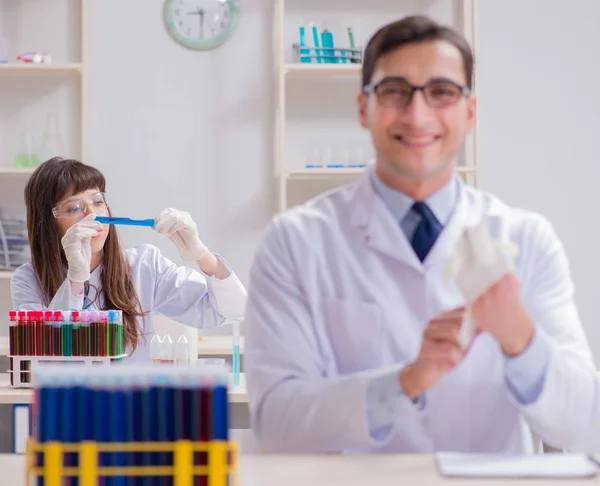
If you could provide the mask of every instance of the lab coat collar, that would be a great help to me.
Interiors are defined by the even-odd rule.
[[[457,203],[453,213],[424,262],[420,261],[398,223],[377,194],[372,186],[370,171],[374,171],[374,165],[366,169],[364,175],[349,194],[347,200],[350,212],[350,222],[353,227],[363,232],[367,246],[392,258],[402,262],[423,273],[429,268],[446,262],[463,232],[466,227],[475,226],[482,219],[482,209],[476,206],[470,194],[470,189],[459,179],[458,184],[458,192]]]

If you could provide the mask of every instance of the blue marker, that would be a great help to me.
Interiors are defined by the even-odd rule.
[[[147,219],[137,220],[129,218],[119,217],[114,217],[96,216],[95,220],[103,224],[114,224],[134,226],[153,227],[155,222],[155,219]]]

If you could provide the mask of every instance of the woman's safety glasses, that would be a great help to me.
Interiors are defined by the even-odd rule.
[[[53,214],[55,218],[66,219],[79,219],[83,217],[91,210],[96,213],[105,214],[108,209],[105,193],[99,192],[89,197],[73,199],[68,200],[58,205],[52,209]]]

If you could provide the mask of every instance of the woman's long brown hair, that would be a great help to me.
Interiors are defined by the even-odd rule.
[[[27,224],[32,264],[44,297],[44,304],[48,305],[65,279],[66,260],[61,244],[52,210],[58,202],[69,196],[97,188],[103,193],[106,189],[106,182],[102,173],[95,168],[84,164],[76,160],[55,157],[40,165],[34,172],[27,183],[24,191],[27,216]],[[117,231],[113,228],[109,231],[103,250],[101,288],[97,291],[103,293],[105,309],[118,309],[123,311],[123,335],[124,348],[134,350],[137,346],[139,337],[136,317],[144,315],[130,275],[130,271],[119,242]]]

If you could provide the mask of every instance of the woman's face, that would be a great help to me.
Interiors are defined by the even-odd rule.
[[[66,197],[57,203],[53,209],[57,226],[58,234],[61,239],[69,228],[80,221],[86,216],[93,212],[98,215],[109,215],[109,210],[105,198],[98,188],[93,188],[77,194]],[[109,225],[104,224],[98,227],[98,235],[91,238],[91,244],[92,254],[102,251],[104,245],[109,232]]]

